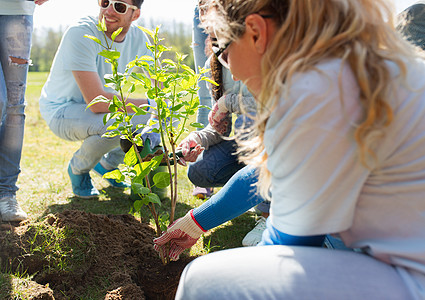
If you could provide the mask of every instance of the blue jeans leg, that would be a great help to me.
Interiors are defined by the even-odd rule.
[[[196,6],[194,13],[193,25],[192,32],[192,45],[194,57],[196,71],[198,72],[198,67],[204,68],[207,58],[205,51],[205,47],[206,43],[207,35],[199,25],[200,23],[198,6]],[[200,81],[198,84],[199,88],[198,93],[200,104],[208,107],[212,107],[211,101],[211,97],[205,81]],[[208,115],[210,110],[207,108],[199,108],[197,114],[197,122],[202,124],[207,127],[208,124]]]
[[[233,141],[224,141],[211,147],[203,152],[196,162],[189,165],[188,170],[188,178],[194,185],[202,187],[222,187],[234,174],[245,166],[244,164],[239,162],[235,153],[236,147],[237,147],[236,142],[232,140]]]
[[[0,15],[0,64],[1,68],[0,77],[0,115],[2,118],[0,130],[0,197],[5,196],[13,196],[18,189],[16,184],[20,170],[20,163],[22,151],[24,133],[25,115],[25,93],[31,45],[31,40],[33,25],[33,17],[29,15]]]

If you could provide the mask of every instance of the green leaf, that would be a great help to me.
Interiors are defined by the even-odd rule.
[[[134,93],[136,89],[134,82],[133,85],[132,83],[128,91],[129,94]]]
[[[147,34],[148,34],[153,40],[155,35],[154,32],[144,27],[140,26],[138,26],[138,28]]]
[[[190,126],[197,128],[204,128],[204,125],[201,123],[196,122],[192,122],[191,124],[190,122]]]
[[[115,41],[115,38],[122,32],[123,28],[121,27],[119,28],[115,31],[113,33],[111,37],[112,41]]]
[[[160,164],[163,158],[164,153],[160,155],[156,156],[150,161],[152,164],[151,169],[152,171],[156,169]]]
[[[148,55],[143,55],[145,56],[141,56],[139,59],[139,60],[146,61],[154,61],[154,58]]]
[[[196,74],[195,71],[188,66],[186,65],[181,65],[181,66],[184,70],[188,72],[192,75],[195,75]]]
[[[133,183],[131,186],[132,191],[137,194],[142,195],[146,195],[150,193],[150,189],[141,184],[137,183]]]
[[[142,162],[144,163],[139,163],[135,165],[134,170],[136,171],[138,179],[139,178],[143,178],[149,174],[152,170],[156,169],[157,163],[155,159],[150,160],[152,161]]]
[[[140,211],[144,204],[142,200],[136,200],[133,204],[133,206],[135,210],[135,211],[139,212]]]
[[[112,113],[106,113],[103,117],[103,123],[105,124],[109,121],[114,117],[114,114]]]
[[[101,95],[99,96],[98,96],[94,99],[88,104],[86,109],[91,106],[97,103],[110,103],[111,101],[111,100]]]
[[[170,174],[167,172],[157,172],[153,177],[153,181],[156,187],[161,188],[165,188],[169,186],[170,184]]]
[[[137,106],[132,103],[128,103],[127,106],[131,108],[135,113],[137,115],[146,115],[147,113],[146,109],[144,108],[142,108]]]
[[[105,133],[101,136],[107,138],[112,138],[121,134],[120,133],[119,131],[109,131]]]
[[[185,104],[182,103],[178,104],[170,108],[171,111],[177,111],[181,109],[184,105]]]
[[[120,57],[120,53],[119,51],[111,50],[103,50],[97,54],[108,59],[115,60],[119,58]]]
[[[161,202],[159,196],[153,193],[149,193],[146,197],[145,200],[149,203],[155,203],[161,206],[162,203]]]
[[[211,110],[211,107],[204,105],[200,105],[199,104],[198,109],[203,108],[210,110]]]
[[[209,82],[210,83],[214,85],[219,86],[219,84],[207,77],[202,77],[200,80]]]
[[[106,32],[107,30],[106,24],[105,21],[105,17],[103,16],[101,21],[97,24],[97,28],[99,31]]]
[[[174,68],[176,65],[176,63],[170,59],[164,59],[163,58],[162,63],[172,65]]]
[[[132,166],[136,164],[138,161],[138,160],[134,147],[132,146],[129,151],[125,154],[124,160],[124,164],[128,166]]]
[[[101,41],[96,37],[91,35],[85,34],[84,37],[87,38],[91,39],[92,40],[101,45]]]
[[[115,170],[109,172],[103,175],[103,178],[112,179],[116,180],[117,182],[121,182],[125,180],[125,176],[123,175],[119,169],[115,169]]]

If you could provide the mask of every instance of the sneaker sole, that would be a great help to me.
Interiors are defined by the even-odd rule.
[[[74,194],[74,196],[79,198],[86,199],[98,198],[100,196],[98,195],[84,196],[79,196],[81,195]]]

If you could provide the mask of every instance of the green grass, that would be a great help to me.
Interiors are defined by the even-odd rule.
[[[96,187],[102,192],[98,200],[84,200],[73,196],[69,179],[66,170],[73,153],[79,148],[82,142],[71,142],[60,139],[52,133],[40,115],[38,101],[42,87],[47,78],[48,73],[37,73],[29,72],[26,96],[27,105],[24,144],[21,165],[22,170],[18,182],[20,189],[17,194],[18,201],[24,210],[28,213],[30,222],[35,223],[41,220],[49,214],[71,209],[81,210],[97,214],[124,214],[129,213],[132,207],[132,202],[129,198],[129,191],[122,191],[109,187],[103,179],[92,173]],[[201,255],[218,250],[239,247],[245,234],[253,228],[255,222],[254,217],[246,214],[222,225],[201,237],[197,244],[191,250],[191,255]],[[179,187],[178,194],[178,202],[176,210],[176,217],[182,216],[189,210],[202,204],[202,201],[192,196],[193,185],[188,181],[185,168],[180,166],[178,174]],[[33,248],[35,252],[48,254],[55,253],[60,256],[54,258],[65,266],[71,262],[62,260],[62,252],[67,250],[62,248],[60,241],[62,233],[49,237],[40,226],[39,232],[44,238],[45,244],[44,248]],[[13,290],[12,277],[18,275],[11,271],[1,270],[6,273],[0,273],[0,299],[7,299],[1,295],[7,290]],[[166,198],[159,209],[159,213],[168,213],[171,202]],[[150,219],[150,214],[145,207],[139,216],[145,221]]]

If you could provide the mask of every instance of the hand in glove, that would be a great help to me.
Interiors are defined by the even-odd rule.
[[[231,129],[231,117],[229,112],[225,104],[226,96],[226,94],[219,99],[217,101],[214,105],[209,113],[208,118],[209,122],[214,129],[219,133],[222,135],[229,134]]]
[[[193,215],[193,210],[190,210],[185,216],[175,221],[168,227],[167,231],[163,233],[160,237],[154,239],[154,249],[158,252],[166,253],[168,250],[168,242],[169,244],[169,256],[171,260],[178,260],[180,255],[184,250],[189,248],[193,246],[197,241],[202,234],[207,231],[203,230],[195,219]]]
[[[192,162],[196,161],[197,157],[201,154],[204,149],[205,148],[201,146],[201,141],[197,134],[195,132],[191,132],[178,146],[177,149],[181,149],[182,151],[182,156],[184,157],[180,157],[179,162],[181,164],[185,166],[187,161],[188,162]]]
[[[142,129],[141,136],[145,144],[147,139],[151,140],[150,141],[150,146],[151,150],[152,150],[159,145],[160,145],[161,141],[161,137],[159,133],[153,132],[151,131],[155,128],[159,128],[159,125],[157,121],[155,123],[151,122],[148,122],[148,125]],[[151,124],[150,126],[149,123]]]

